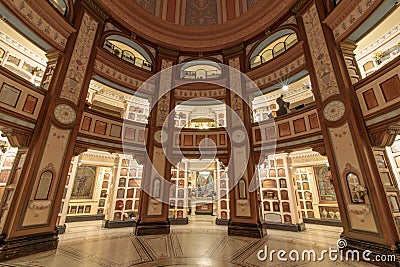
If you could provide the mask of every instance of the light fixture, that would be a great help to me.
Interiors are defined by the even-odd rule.
[[[284,85],[282,88],[283,91],[287,91],[289,88],[289,86],[288,85]]]

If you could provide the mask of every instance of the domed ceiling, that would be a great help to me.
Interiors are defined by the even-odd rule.
[[[239,44],[265,31],[274,23],[291,14],[291,8],[296,4],[297,0],[162,0],[97,0],[106,8],[113,18],[136,34],[159,45],[175,50],[205,52],[229,48]]]
[[[170,0],[166,1],[148,0],[133,0],[140,6],[148,12],[164,20],[177,24],[189,26],[207,26],[219,24],[235,18],[245,13],[250,9],[254,7],[257,3],[263,1],[261,0],[215,0]]]

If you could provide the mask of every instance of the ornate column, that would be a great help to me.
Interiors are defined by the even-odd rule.
[[[260,237],[264,235],[261,222],[260,223],[257,195],[257,191],[250,192],[249,188],[253,178],[256,179],[254,158],[251,152],[253,147],[251,135],[251,112],[249,107],[243,98],[250,98],[242,88],[246,88],[245,82],[239,72],[229,73],[227,84],[232,88],[241,88],[241,96],[233,91],[227,90],[227,103],[232,110],[227,109],[227,121],[231,120],[227,125],[228,132],[231,133],[230,140],[230,162],[228,172],[229,180],[231,191],[229,192],[230,218],[228,226],[228,235],[234,235]],[[228,51],[224,51],[225,58],[225,62],[229,67],[239,71],[244,70],[244,46],[238,46]],[[242,163],[246,165],[246,169],[242,176],[239,180],[235,179],[239,174]],[[249,152],[246,151],[246,145],[249,145]],[[234,112],[238,115],[232,116]],[[244,129],[240,126],[244,124]],[[249,143],[245,144],[248,139]],[[250,155],[245,154],[250,152]]]
[[[60,56],[54,68],[47,68],[47,70],[52,69],[51,78],[48,83],[48,91],[36,125],[25,161],[15,193],[2,232],[4,237],[0,244],[0,260],[2,260],[56,248],[58,243],[58,234],[55,228],[61,201],[78,131],[78,127],[84,107],[84,101],[88,88],[96,50],[107,14],[91,0],[83,0],[77,10],[74,25],[76,31],[69,39],[64,54]]]
[[[165,154],[172,152],[172,141],[174,137],[171,129],[168,131],[163,130],[163,126],[166,119],[170,119],[165,125],[174,126],[173,116],[167,117],[170,111],[174,109],[174,104],[171,100],[173,96],[172,92],[168,91],[172,85],[172,70],[165,70],[173,66],[177,61],[178,53],[161,48],[158,49],[157,70],[160,71],[164,70],[161,74],[157,76],[154,94],[154,99],[155,103],[150,113],[149,123],[146,146],[148,157],[145,161],[142,182],[142,191],[140,200],[139,217],[135,231],[135,235],[168,234],[170,230],[170,224],[168,219],[169,207],[169,182],[171,178],[171,164]],[[163,144],[165,144],[166,151],[163,150]]]
[[[326,16],[322,1],[301,1],[295,10],[300,30],[300,34],[305,43],[304,48],[320,120],[327,154],[331,170],[343,225],[342,237],[347,241],[347,248],[363,249],[370,249],[374,255],[382,253],[387,254],[398,253],[399,236],[386,196],[375,160],[374,155],[362,115],[343,55],[338,48],[333,37],[332,31],[323,22]]]

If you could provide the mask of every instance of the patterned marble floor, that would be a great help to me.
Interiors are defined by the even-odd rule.
[[[179,226],[171,226],[171,235],[151,236],[139,237],[132,235],[132,228],[108,229],[101,228],[101,222],[68,223],[66,234],[60,236],[59,248],[55,251],[41,253],[1,263],[0,266],[37,267],[54,267],[65,266],[69,267],[82,266],[86,267],[137,266],[262,266],[372,266],[365,263],[357,262],[333,262],[328,259],[322,262],[313,262],[307,261],[295,262],[291,261],[281,262],[275,257],[273,261],[260,261],[257,257],[257,253],[267,245],[268,251],[284,249],[288,252],[296,248],[300,252],[306,249],[314,249],[319,254],[322,249],[336,248],[336,242],[341,231],[341,228],[312,225],[307,225],[307,231],[297,233],[275,230],[268,230],[268,237],[260,240],[246,237],[233,237],[227,235],[227,227],[214,225],[212,217],[197,217],[187,225]]]

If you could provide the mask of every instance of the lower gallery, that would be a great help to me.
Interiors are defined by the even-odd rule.
[[[299,266],[400,266],[400,11],[398,1],[392,0],[170,0],[166,1],[118,0],[1,0],[0,6],[0,266]]]

